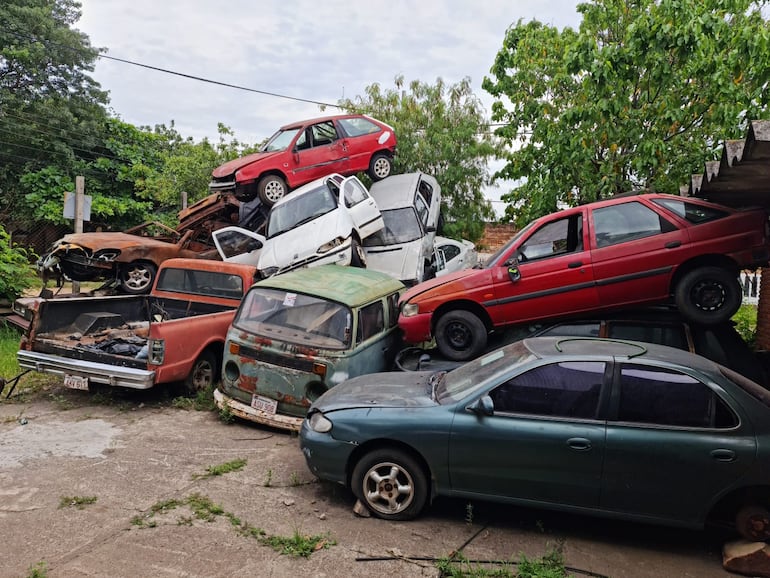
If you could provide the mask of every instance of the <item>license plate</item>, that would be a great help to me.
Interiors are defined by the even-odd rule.
[[[277,401],[272,399],[256,395],[253,395],[251,403],[251,407],[255,409],[260,410],[270,415],[275,415],[277,410]]]
[[[88,378],[80,376],[72,375],[64,375],[64,386],[68,388],[80,390],[88,390]]]

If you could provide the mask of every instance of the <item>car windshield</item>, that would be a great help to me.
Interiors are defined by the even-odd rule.
[[[490,268],[503,265],[500,261],[503,255],[507,254],[508,250],[512,245],[532,228],[534,227],[535,222],[533,221],[527,225],[512,237],[505,245],[500,248],[487,259],[484,264],[484,268]]]
[[[349,347],[351,341],[352,313],[349,308],[338,303],[299,293],[255,286],[248,292],[241,305],[233,322],[234,327],[262,337],[321,348],[341,350]]]
[[[286,150],[289,146],[297,134],[301,129],[301,127],[277,131],[260,150],[263,152],[273,152]]]
[[[520,341],[512,344],[493,351],[461,366],[446,374],[436,388],[436,398],[439,403],[450,403],[466,398],[485,386],[489,380],[503,371],[507,372],[536,358],[534,354]]]
[[[422,232],[418,218],[414,208],[410,207],[404,208],[382,211],[382,215],[384,223],[384,228],[364,240],[363,245],[368,247],[388,245],[404,243],[416,240],[422,236]]]
[[[272,238],[329,212],[337,208],[337,200],[326,182],[319,187],[295,197],[290,197],[284,202],[276,206],[270,211],[267,229],[267,238]]]

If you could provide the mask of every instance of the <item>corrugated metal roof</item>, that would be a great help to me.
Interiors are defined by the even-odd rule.
[[[770,120],[751,121],[746,139],[728,140],[724,142],[721,160],[705,163],[704,172],[692,175],[690,183],[680,186],[680,193],[684,196],[694,196],[732,207],[763,206],[770,210]]]

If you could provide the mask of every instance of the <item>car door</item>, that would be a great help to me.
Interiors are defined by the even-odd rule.
[[[494,403],[494,416],[480,416],[461,406],[457,412],[451,429],[448,452],[449,473],[452,492],[548,502],[574,506],[594,507],[598,505],[604,447],[605,425],[598,417],[606,366],[602,361],[549,362],[490,387],[488,393]]]
[[[212,237],[218,253],[222,261],[246,264],[257,266],[261,252],[266,240],[264,236],[239,227],[232,226],[222,228],[212,232]]]
[[[583,211],[575,210],[565,215],[557,214],[535,227],[513,247],[507,258],[502,260],[502,265],[494,267],[491,272],[494,289],[493,297],[484,303],[495,325],[508,324],[536,318],[547,317],[593,309],[598,306],[599,301],[594,281],[590,252],[587,248],[586,234],[583,227],[584,217]]]
[[[748,419],[740,415],[740,406],[728,402],[728,398],[712,387],[685,373],[640,362],[620,364],[616,372],[612,406],[608,423],[601,500],[602,509],[699,524],[714,499],[748,470],[755,458],[756,442]]]
[[[349,213],[356,229],[362,239],[367,237],[383,228],[384,224],[383,218],[377,205],[364,186],[356,177],[348,177],[342,181],[340,186],[342,193],[340,202]]]
[[[295,164],[292,171],[297,178],[297,182],[305,183],[332,173],[343,173],[347,171],[348,165],[347,151],[344,140],[340,139],[332,120],[314,124],[307,128],[298,138],[294,146]]]
[[[662,214],[640,201],[630,200],[628,202],[596,208],[591,211],[591,240],[593,269],[600,301],[608,306],[638,302],[666,300],[670,292],[670,282],[673,268],[683,261],[689,249],[689,237],[687,231]]]

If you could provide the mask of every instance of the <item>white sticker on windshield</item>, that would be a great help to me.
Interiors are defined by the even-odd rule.
[[[284,306],[293,307],[295,304],[297,294],[293,293],[287,293],[285,296],[283,303]]]
[[[483,366],[499,359],[503,357],[503,350],[498,350],[488,355],[481,359],[481,365]]]

